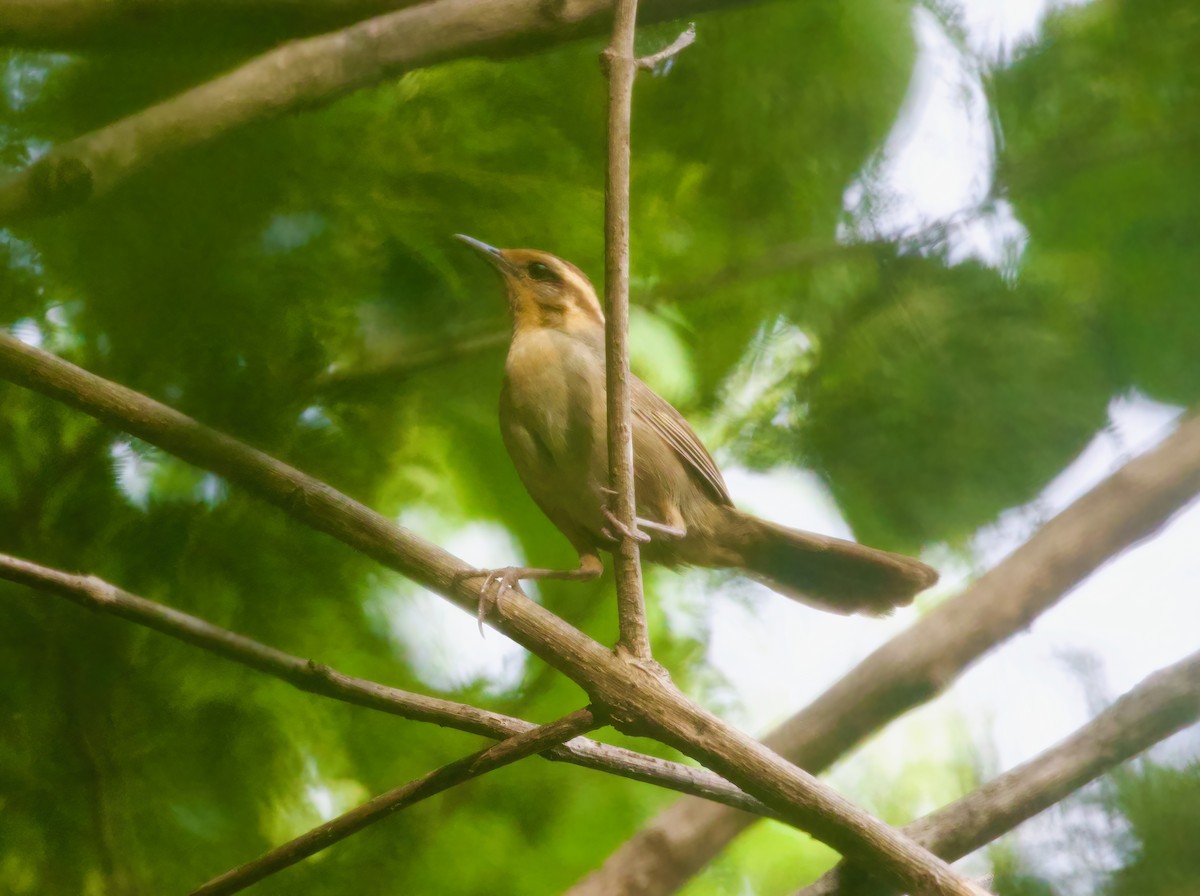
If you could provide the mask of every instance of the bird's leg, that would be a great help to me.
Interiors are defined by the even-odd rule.
[[[512,589],[521,581],[548,579],[578,581],[590,581],[600,576],[604,565],[596,552],[581,552],[579,567],[569,570],[522,567],[505,567],[493,569],[476,569],[468,570],[458,576],[459,580],[484,576],[478,607],[478,620],[481,636],[483,635],[483,625],[489,613],[498,606],[505,591]]]

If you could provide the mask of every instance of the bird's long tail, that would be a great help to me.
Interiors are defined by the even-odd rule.
[[[780,593],[821,609],[840,614],[861,613],[881,616],[896,607],[909,604],[915,595],[935,583],[939,575],[933,568],[912,558],[836,538],[784,527],[729,508],[724,517],[720,539],[722,546],[736,556],[736,566]]]

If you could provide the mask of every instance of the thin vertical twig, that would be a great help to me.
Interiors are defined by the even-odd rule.
[[[602,64],[609,82],[608,117],[608,157],[605,205],[606,378],[608,415],[607,430],[611,489],[615,492],[613,511],[629,532],[635,531],[636,521],[628,343],[629,291],[629,209],[632,89],[637,69],[634,46],[637,0],[616,0],[611,45],[602,53]],[[620,632],[619,647],[637,660],[650,660],[651,652],[646,622],[639,545],[628,533],[618,533],[619,539],[614,556]]]

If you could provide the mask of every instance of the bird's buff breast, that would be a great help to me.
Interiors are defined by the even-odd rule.
[[[506,445],[520,477],[536,501],[553,516],[549,504],[570,515],[590,529],[601,524],[595,471],[606,471],[604,366],[594,347],[556,331],[538,330],[514,337],[506,365],[506,375],[501,397],[501,425]]]

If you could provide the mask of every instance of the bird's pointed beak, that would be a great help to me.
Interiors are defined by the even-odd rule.
[[[472,237],[462,234],[455,234],[454,238],[472,248],[491,264],[502,272],[507,269],[508,264],[501,250]]]

